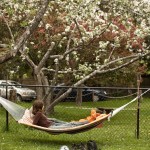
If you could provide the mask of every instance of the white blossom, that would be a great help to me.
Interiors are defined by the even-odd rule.
[[[65,32],[69,32],[70,30],[70,26],[67,26],[65,30]]]
[[[51,27],[51,25],[50,24],[46,24],[45,27],[47,29]]]

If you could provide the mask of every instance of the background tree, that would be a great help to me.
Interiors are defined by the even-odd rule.
[[[54,86],[60,81],[73,87],[78,87],[86,81],[99,75],[110,72],[114,72],[127,66],[134,63],[143,57],[145,58],[150,54],[149,47],[144,39],[149,33],[149,10],[150,6],[148,1],[110,0],[112,1],[103,0],[99,1],[85,0],[47,1],[33,1],[24,0],[23,2],[17,1],[12,2],[8,1],[2,2],[2,17],[9,30],[10,37],[5,38],[8,40],[2,40],[10,45],[12,51],[7,59],[13,56],[20,55],[20,58],[29,65],[31,69],[37,84],[40,85],[49,85]],[[50,112],[57,103],[71,92],[72,88],[70,88],[64,93],[55,99],[52,98],[52,89],[50,88],[38,88],[37,90],[38,98],[44,100],[46,108],[46,113]],[[136,67],[135,63],[131,68]],[[128,72],[127,69],[122,72]]]

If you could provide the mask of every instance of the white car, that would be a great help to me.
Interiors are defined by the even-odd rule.
[[[36,92],[33,90],[28,88],[22,87],[23,86],[19,83],[15,81],[9,80],[0,80],[0,95],[5,98],[6,98],[6,93],[9,98],[10,90],[14,89],[15,90],[16,90],[17,97],[17,101],[30,101],[36,99]],[[6,91],[7,89],[7,93]]]

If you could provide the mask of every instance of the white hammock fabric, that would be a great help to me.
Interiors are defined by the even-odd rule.
[[[2,104],[2,105],[11,115],[16,121],[19,121],[22,117],[24,114],[26,109],[19,105],[4,98],[0,97],[0,104]]]

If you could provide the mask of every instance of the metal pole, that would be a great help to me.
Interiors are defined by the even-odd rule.
[[[137,76],[137,93],[138,97],[137,106],[137,130],[136,135],[137,139],[139,139],[139,135],[140,125],[140,97],[141,99],[140,94],[140,86],[141,80],[141,76],[139,73]]]
[[[6,111],[6,131],[10,130],[9,129],[9,115],[7,109]],[[6,81],[6,99],[8,99],[8,91],[7,78]]]

